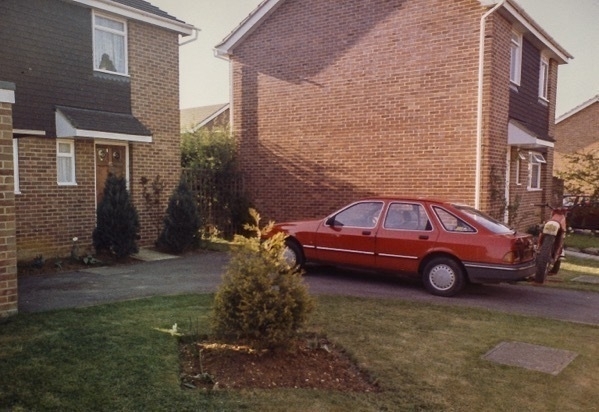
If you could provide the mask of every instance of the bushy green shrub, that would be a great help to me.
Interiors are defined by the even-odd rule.
[[[97,225],[93,232],[93,242],[94,248],[98,251],[104,250],[113,253],[117,260],[138,252],[137,240],[140,228],[138,214],[136,209],[132,202],[128,191],[126,187],[126,182],[124,178],[120,178],[110,173],[107,179],[104,190],[102,199],[97,208]]]
[[[255,221],[255,225],[247,225],[246,229],[255,235],[251,237],[235,236],[236,245],[232,251],[231,259],[222,283],[216,295],[213,313],[213,325],[215,334],[220,338],[248,340],[256,346],[269,348],[290,346],[307,320],[309,313],[314,309],[314,303],[303,281],[301,271],[296,267],[290,267],[283,257],[285,242],[285,234],[277,234],[264,241],[260,238],[271,230],[272,223],[261,230],[259,226],[259,215],[252,209],[251,214]]]
[[[165,248],[175,253],[181,253],[192,244],[197,236],[201,225],[194,194],[190,189],[186,182],[182,180],[174,191],[169,200],[166,215],[164,219],[164,226],[158,241],[158,246]]]

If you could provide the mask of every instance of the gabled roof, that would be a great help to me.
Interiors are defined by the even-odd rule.
[[[503,15],[516,24],[522,29],[532,34],[539,46],[550,51],[552,57],[561,63],[565,63],[573,57],[552,38],[513,0],[478,0],[483,7],[499,6]],[[265,0],[247,17],[220,43],[215,46],[215,55],[220,58],[227,59],[233,54],[234,49],[256,30],[258,26],[270,16],[285,0]]]
[[[556,119],[556,124],[582,111],[595,103],[599,103],[599,95],[597,95],[577,106],[571,110],[563,114]]]
[[[95,9],[115,14],[124,17],[144,22],[174,31],[184,36],[192,34],[194,27],[170,15],[162,10],[143,0],[66,0],[76,3]]]
[[[217,117],[228,109],[229,109],[229,103],[225,103],[223,104],[218,104],[214,105],[182,109],[180,117],[181,132],[190,131],[195,131]]]

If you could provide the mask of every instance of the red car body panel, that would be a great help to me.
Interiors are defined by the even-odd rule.
[[[321,220],[291,222],[275,225],[274,232],[284,232],[292,240],[301,245],[305,261],[372,269],[389,272],[398,272],[418,276],[427,260],[434,256],[444,255],[453,258],[463,266],[470,281],[477,283],[523,280],[534,273],[535,261],[533,241],[531,235],[511,232],[507,229],[501,233],[491,230],[485,219],[467,214],[457,205],[437,200],[418,198],[372,198],[353,203]],[[332,223],[340,213],[360,203],[376,203],[381,201],[383,206],[375,222],[359,227]],[[412,217],[416,216],[418,226],[401,228],[391,226],[391,213],[400,208],[416,210]],[[444,223],[439,216],[449,221]],[[498,224],[499,232],[504,229]]]

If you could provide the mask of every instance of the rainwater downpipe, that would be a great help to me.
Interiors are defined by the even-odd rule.
[[[480,209],[481,195],[482,167],[482,139],[483,117],[483,104],[484,66],[486,19],[498,9],[503,6],[507,0],[502,0],[489,10],[481,17],[480,26],[479,49],[478,87],[477,114],[476,147],[476,160],[475,183],[475,203],[474,208]]]

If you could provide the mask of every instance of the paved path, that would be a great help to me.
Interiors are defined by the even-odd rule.
[[[218,252],[207,252],[174,259],[140,263],[131,265],[90,269],[82,271],[47,275],[28,275],[19,278],[19,311],[25,313],[94,305],[111,302],[154,296],[214,292],[221,281],[221,277],[228,260],[227,254]],[[568,321],[599,325],[599,293],[583,292],[544,287],[537,287],[524,284],[510,285],[480,285],[470,286],[461,294],[452,298],[435,297],[427,293],[419,283],[395,278],[338,269],[309,268],[306,280],[312,293],[321,294],[392,298],[431,303],[483,308],[498,311],[551,318]]]

